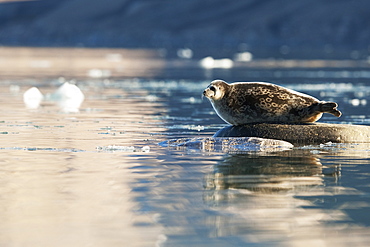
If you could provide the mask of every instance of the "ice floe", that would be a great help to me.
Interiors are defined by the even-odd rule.
[[[250,137],[237,137],[233,138],[219,137],[208,137],[204,138],[188,138],[174,139],[166,141],[159,143],[160,146],[172,148],[177,149],[184,149],[192,151],[211,152],[213,151],[218,152],[228,152],[226,153],[242,152],[265,151],[265,152],[274,151],[278,151],[287,150],[293,148],[292,144],[288,142],[280,140],[269,139]]]

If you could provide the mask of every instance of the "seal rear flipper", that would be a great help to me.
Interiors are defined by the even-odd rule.
[[[319,102],[320,110],[325,113],[329,113],[337,117],[339,117],[343,114],[338,110],[337,111],[338,104],[334,102]]]

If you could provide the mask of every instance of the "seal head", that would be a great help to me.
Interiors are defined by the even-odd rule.
[[[204,96],[208,98],[211,102],[222,100],[224,96],[228,93],[230,85],[224,81],[220,80],[215,80],[204,90],[203,95]]]

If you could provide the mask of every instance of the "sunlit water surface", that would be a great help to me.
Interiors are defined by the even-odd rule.
[[[53,101],[44,101],[38,109],[26,109],[23,100],[23,93],[32,86],[37,86],[43,94],[51,94],[61,84],[56,80],[2,81],[0,99],[2,106],[0,124],[0,246],[223,246],[361,246],[367,246],[370,240],[370,146],[365,144],[326,144],[300,147],[280,152],[253,152],[233,154],[161,147],[157,144],[168,139],[209,137],[225,125],[215,114],[209,103],[199,95],[210,81],[108,80],[81,80],[76,82],[86,97],[78,113],[63,113]],[[337,101],[344,115],[339,120],[329,115],[322,118],[322,122],[369,124],[368,102],[370,87],[365,84],[337,81],[304,83],[290,79],[293,83],[281,84],[326,100]]]

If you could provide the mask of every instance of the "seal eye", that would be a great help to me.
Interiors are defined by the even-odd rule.
[[[216,92],[216,88],[213,86],[212,85],[209,89],[214,92]]]

